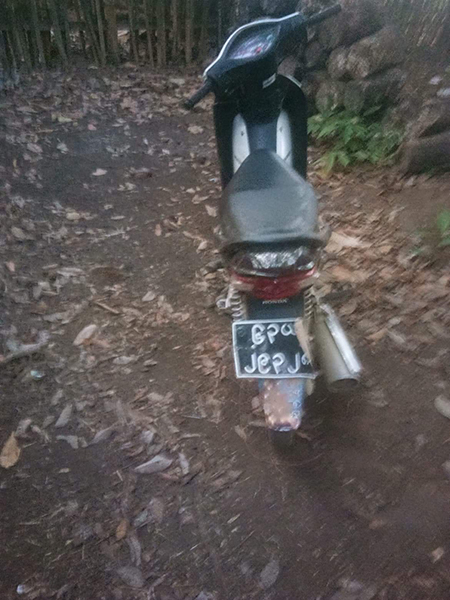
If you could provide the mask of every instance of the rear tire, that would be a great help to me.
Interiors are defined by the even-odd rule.
[[[275,449],[280,452],[286,452],[292,450],[295,440],[295,430],[285,431],[273,430],[269,430],[269,437],[272,444]]]

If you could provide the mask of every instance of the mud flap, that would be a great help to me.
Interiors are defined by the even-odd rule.
[[[296,430],[300,427],[303,415],[305,400],[312,392],[314,388],[314,379],[300,378],[298,379],[270,379],[260,380],[259,387],[261,403],[264,409],[266,421],[268,428],[277,431],[289,431]],[[292,298],[280,301],[267,301],[251,298],[247,298],[248,315],[249,319],[298,318],[296,325],[296,331],[298,339],[308,358],[312,359],[309,340],[303,321],[304,309],[304,296],[302,294]]]
[[[264,410],[267,425],[269,429],[280,431],[289,431],[296,430],[300,427],[304,409],[304,403],[307,396],[307,388],[309,380],[303,379],[278,379],[276,380],[264,380],[260,382],[260,395]]]

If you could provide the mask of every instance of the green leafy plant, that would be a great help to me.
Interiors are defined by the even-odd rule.
[[[361,115],[357,115],[345,110],[328,112],[315,115],[309,119],[308,127],[310,135],[319,142],[323,142],[327,149],[319,161],[321,165],[328,173],[339,166],[345,168],[355,163],[368,162],[374,164],[384,163],[398,149],[404,134],[398,129],[388,129],[382,126],[379,119],[380,113],[380,108],[376,107]]]
[[[419,231],[417,235],[419,240],[414,250],[414,255],[426,256],[431,257],[436,256],[438,252],[450,247],[450,210],[446,209],[442,209],[437,215],[433,226]]]

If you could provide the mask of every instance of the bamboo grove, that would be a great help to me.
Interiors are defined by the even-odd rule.
[[[137,62],[146,62],[152,66],[163,68],[168,64],[186,64],[207,58],[211,33],[216,38],[221,35],[222,14],[229,14],[227,10],[214,10],[218,3],[214,0],[0,0],[0,65],[7,69],[46,67],[59,62],[66,67],[74,54],[82,54],[99,65],[116,64],[125,59]],[[215,30],[210,32],[213,21]],[[213,12],[214,19],[209,19]]]
[[[118,64],[125,60],[147,64],[156,68],[163,68],[168,65],[188,65],[194,62],[202,62],[219,47],[224,40],[229,29],[239,23],[268,12],[274,14],[292,9],[298,4],[293,0],[0,0],[0,68],[8,73],[58,65],[68,66],[79,54],[99,65]],[[409,39],[411,44],[434,45],[450,52],[450,0],[374,0],[384,6],[389,17]],[[311,12],[336,0],[303,0],[299,3]]]

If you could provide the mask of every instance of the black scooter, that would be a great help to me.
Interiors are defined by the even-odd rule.
[[[308,28],[340,12],[340,6],[334,6],[307,19],[300,12],[278,19],[261,19],[241,27],[229,37],[217,58],[205,71],[205,84],[185,105],[191,109],[211,92],[215,93],[214,119],[224,192],[220,206],[220,213],[223,242],[222,252],[230,275],[229,293],[223,307],[230,309],[233,317],[233,346],[237,378],[257,379],[268,428],[274,443],[283,447],[291,445],[302,418],[305,399],[312,393],[319,366],[331,391],[344,391],[359,381],[361,366],[349,341],[331,308],[317,300],[313,287],[318,275],[321,251],[327,240],[319,230],[317,201],[313,188],[306,182],[307,160],[307,103],[300,83],[293,78],[279,75],[278,68],[294,44],[305,40]]]

